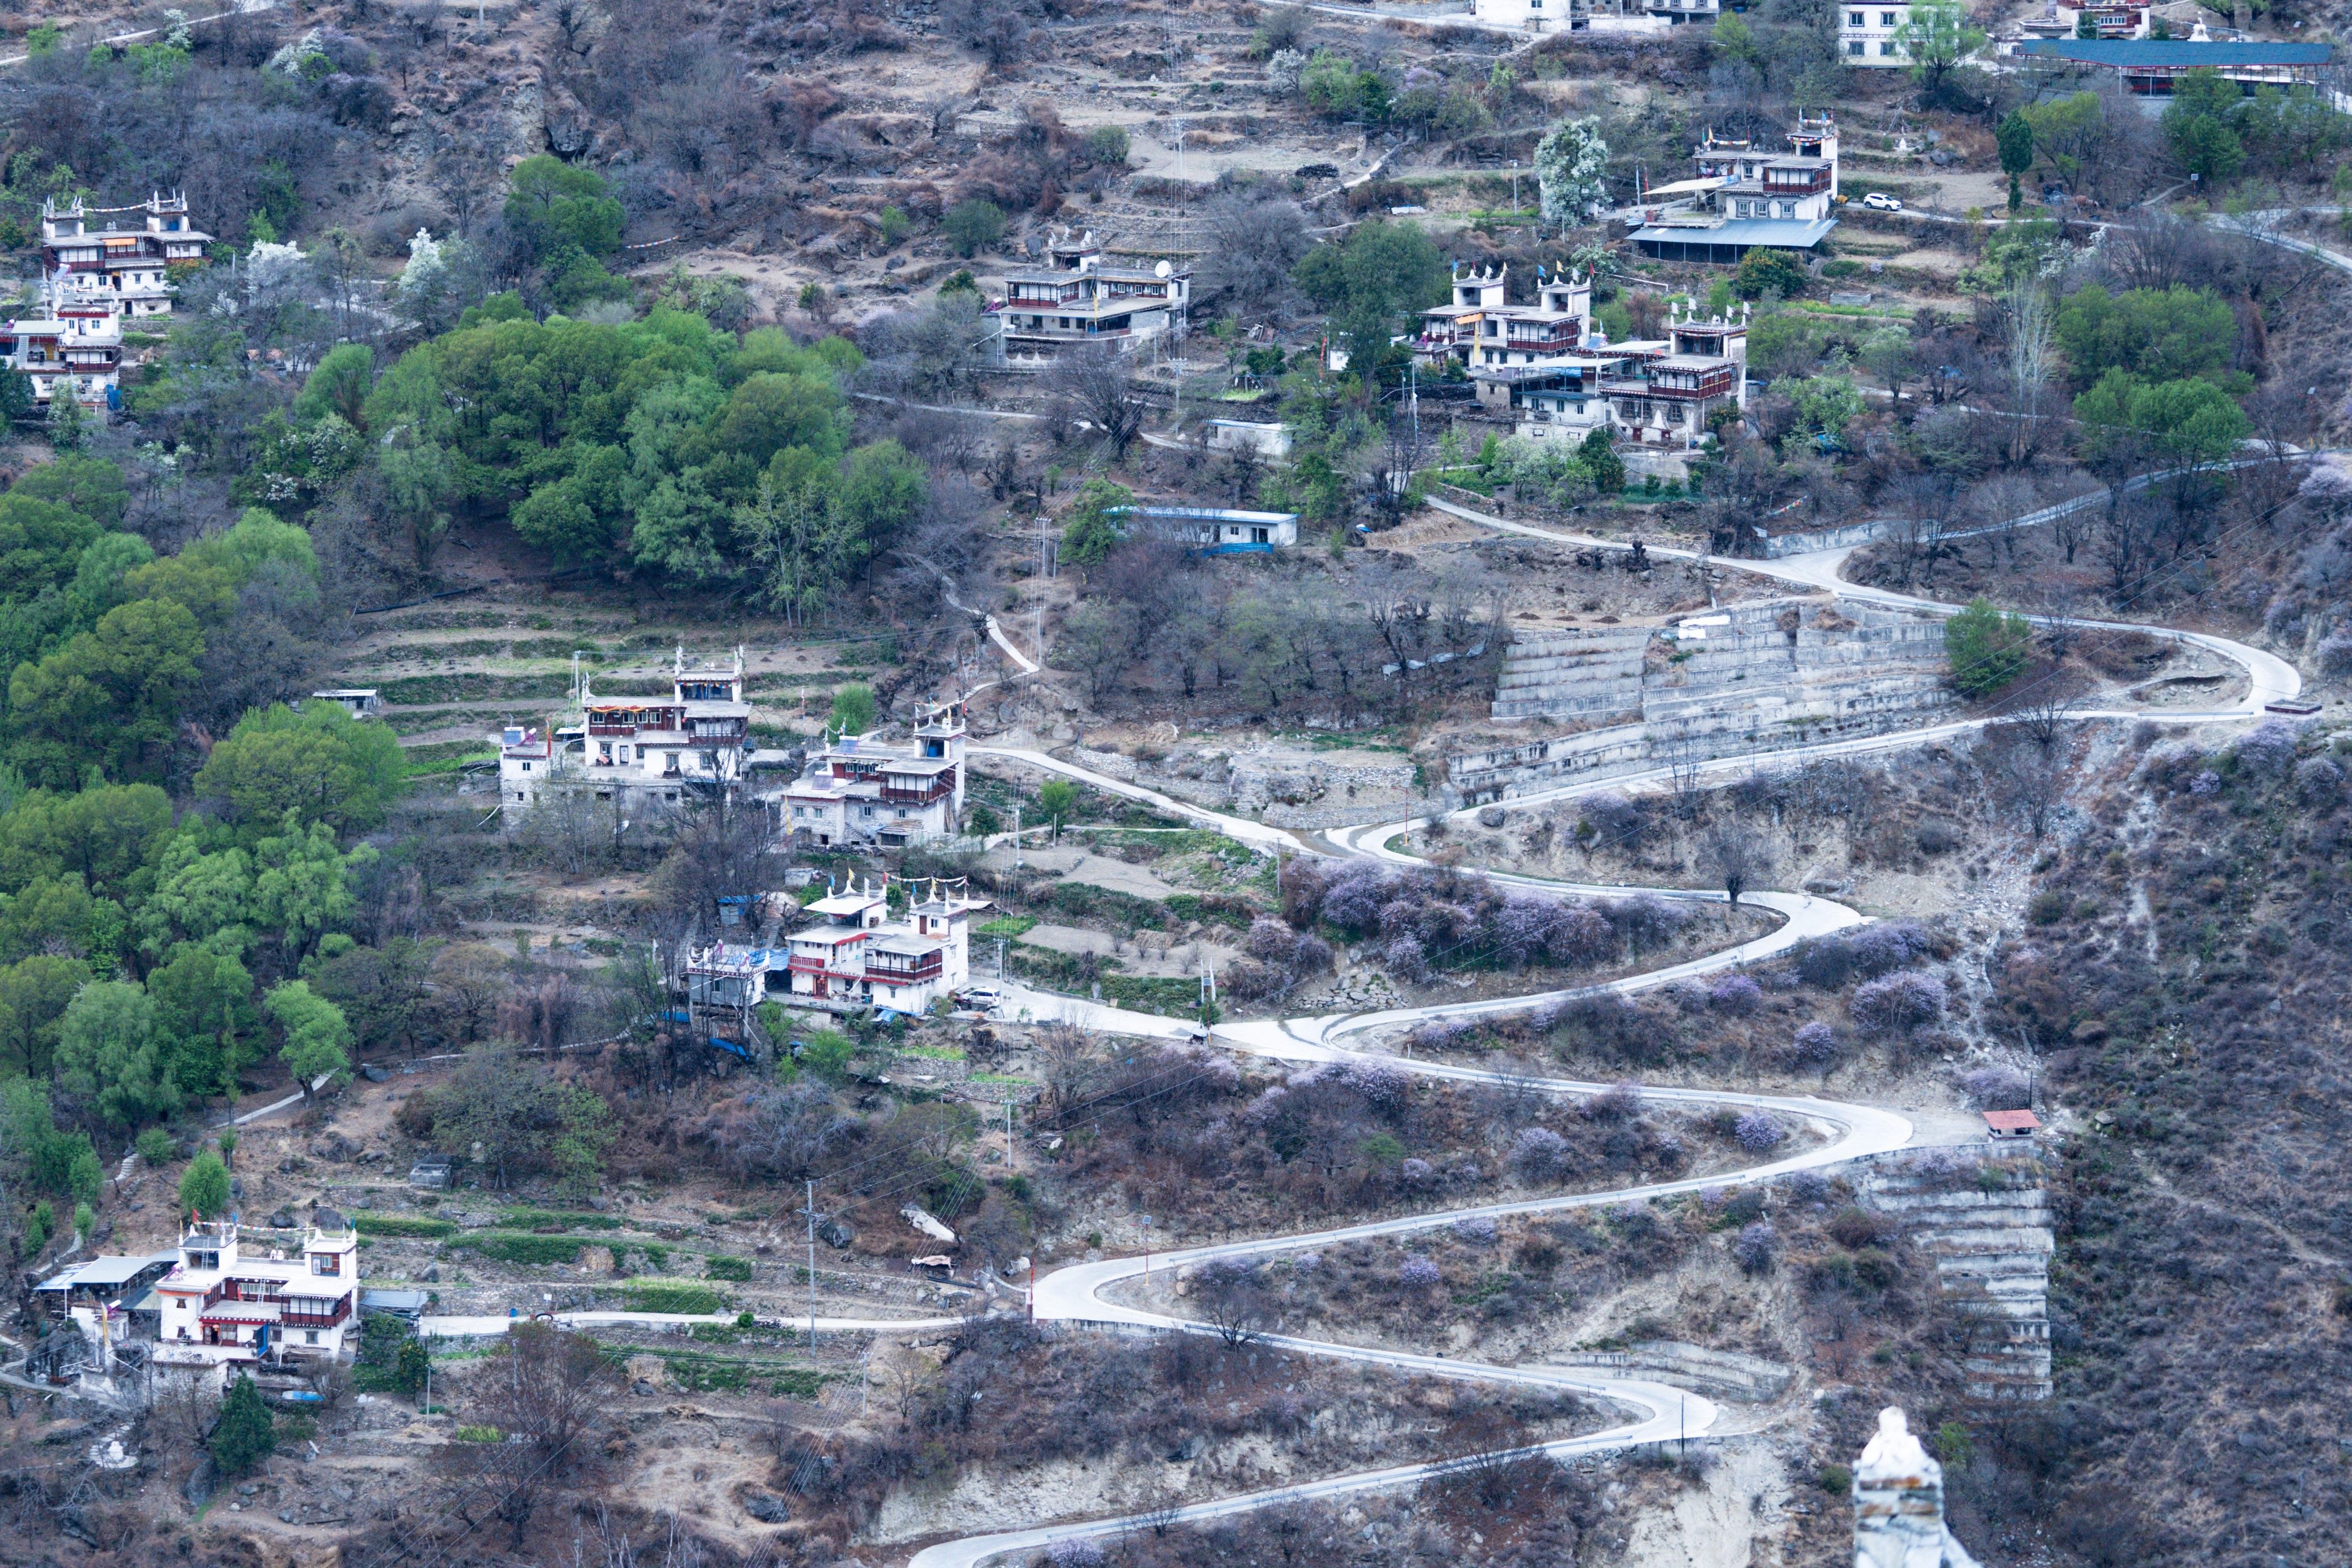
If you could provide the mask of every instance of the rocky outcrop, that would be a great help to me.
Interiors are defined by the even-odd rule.
[[[1962,1356],[1967,1392],[1974,1400],[2047,1400],[2053,1393],[2048,1305],[2048,1268],[2055,1245],[2046,1192],[2040,1186],[1944,1190],[1942,1178],[1903,1166],[1870,1174],[1862,1190],[1864,1207],[1899,1218],[1910,1239],[1934,1260],[1943,1296],[1976,1328]]]

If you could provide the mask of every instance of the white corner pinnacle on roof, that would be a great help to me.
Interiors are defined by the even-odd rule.
[[[1855,1568],[1979,1568],[1974,1558],[1951,1536],[1944,1522],[1942,1469],[1910,1431],[1903,1410],[1890,1406],[1880,1412],[1877,1432],[1864,1448],[1853,1475]]]

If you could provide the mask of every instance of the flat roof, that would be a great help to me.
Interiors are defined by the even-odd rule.
[[[124,1285],[150,1267],[175,1262],[179,1256],[177,1249],[170,1249],[145,1256],[105,1255],[87,1260],[65,1270],[37,1286],[36,1290],[61,1291],[79,1287],[101,1289]]]
[[[1637,241],[1806,248],[1815,246],[1838,225],[1835,219],[1799,220],[1735,219],[1706,226],[1646,226],[1631,236]]]
[[[1669,355],[1648,362],[1646,369],[1662,369],[1695,371],[1707,371],[1728,367],[1734,361],[1718,356]]]
[[[959,766],[955,758],[900,758],[886,761],[881,769],[884,774],[938,774],[950,771]]]
[[[919,957],[943,951],[946,945],[942,940],[903,936],[894,936],[876,943],[869,951]]]
[[[2032,1111],[2021,1110],[1986,1112],[1981,1113],[1989,1127],[1997,1131],[2034,1131],[2042,1125]]]
[[[2118,67],[2165,67],[2179,68],[2327,64],[2333,57],[2332,43],[2257,41],[2230,42],[2137,39],[2060,39],[2028,41],[2021,46],[2021,54]]]
[[[793,943],[803,942],[835,946],[867,938],[873,933],[865,929],[845,929],[830,926],[812,928],[793,934],[787,940]]]
[[[884,895],[855,893],[831,894],[804,906],[813,912],[827,915],[848,915],[860,913],[884,902]]]

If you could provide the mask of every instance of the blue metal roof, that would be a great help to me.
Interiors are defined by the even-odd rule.
[[[1732,219],[1708,228],[1662,225],[1644,226],[1632,236],[1637,241],[1806,248],[1818,245],[1839,223],[1834,219],[1801,220],[1786,219]]]
[[[2332,43],[2259,41],[2231,42],[2141,39],[2061,40],[2026,41],[2021,51],[2026,55],[2120,68],[2176,68],[2323,65],[2332,60]]]
[[[1151,518],[1201,520],[1271,525],[1297,522],[1299,515],[1296,513],[1257,511],[1201,507],[1141,506],[1105,508],[1105,515],[1132,515]]]

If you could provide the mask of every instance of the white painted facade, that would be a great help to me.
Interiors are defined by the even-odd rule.
[[[867,737],[843,737],[831,742],[812,762],[806,773],[777,796],[782,830],[822,847],[870,843],[891,849],[955,835],[961,826],[965,791],[966,725],[961,703],[950,703],[930,710],[915,728],[910,747],[879,745]]]
[[[272,1248],[267,1256],[253,1256],[241,1243],[238,1222],[194,1220],[182,1232],[179,1262],[154,1285],[162,1307],[155,1364],[161,1369],[219,1372],[272,1363],[340,1358],[355,1321],[359,1273],[356,1227],[333,1210],[321,1210],[296,1249]]]
[[[1882,68],[1907,68],[1911,62],[1902,34],[1910,15],[1908,3],[1848,4],[1840,6],[1839,56],[1846,66]]]

